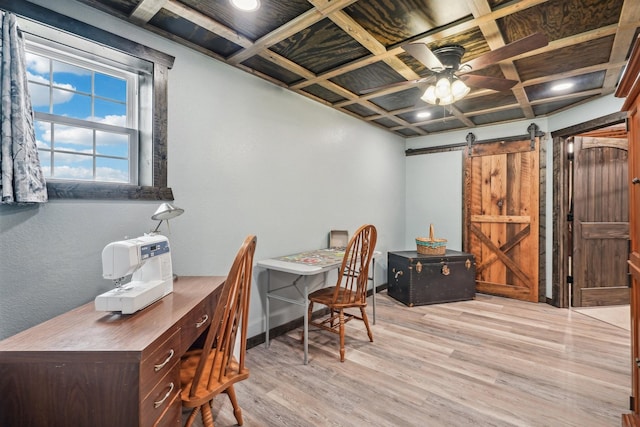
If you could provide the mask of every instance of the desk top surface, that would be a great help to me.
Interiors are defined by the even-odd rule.
[[[313,275],[328,271],[337,268],[341,265],[344,255],[344,249],[334,249],[328,248],[310,251],[269,259],[258,261],[257,265],[268,269],[303,275]]]
[[[0,360],[4,352],[44,351],[61,352],[140,351],[173,326],[194,307],[214,292],[225,280],[225,276],[183,276],[175,280],[173,292],[149,306],[135,313],[127,315],[109,312],[96,311],[93,301],[5,339],[0,342]]]

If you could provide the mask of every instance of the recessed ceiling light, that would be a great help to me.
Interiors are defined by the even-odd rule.
[[[260,1],[258,0],[230,0],[231,4],[238,9],[245,11],[253,11],[257,10],[260,6]]]
[[[431,113],[427,111],[420,111],[422,112],[418,112],[416,115],[417,118],[427,118],[431,116]]]
[[[553,86],[552,87],[551,89],[554,91],[560,91],[568,89],[572,87],[573,85],[573,83],[567,82],[563,82],[565,83],[560,83]]]

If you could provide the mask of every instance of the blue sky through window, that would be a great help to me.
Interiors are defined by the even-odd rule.
[[[124,182],[129,182],[130,138],[125,129],[128,125],[127,110],[128,80],[107,73],[33,53],[27,51],[27,70],[32,103],[36,116],[36,136],[43,170],[48,178]],[[52,114],[61,118],[38,117],[38,113]],[[111,125],[124,130],[112,130]]]

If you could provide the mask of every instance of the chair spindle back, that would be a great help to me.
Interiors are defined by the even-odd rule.
[[[350,304],[356,302],[366,303],[367,289],[367,285],[369,277],[369,268],[377,240],[377,230],[372,224],[365,224],[356,231],[348,243],[338,277],[338,282],[335,288],[334,295],[334,303],[341,304]]]
[[[249,301],[252,277],[253,259],[257,241],[256,236],[250,235],[245,240],[236,256],[226,280],[215,311],[205,342],[202,355],[198,364],[190,392],[190,396],[195,396],[197,386],[201,381],[207,359],[211,352],[215,352],[212,366],[216,368],[211,370],[208,374],[208,388],[215,383],[221,384],[230,369],[237,369],[231,365],[238,329],[240,329],[240,345],[237,370],[241,373],[245,370],[245,360]]]

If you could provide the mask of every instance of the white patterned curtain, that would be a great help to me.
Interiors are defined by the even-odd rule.
[[[1,125],[0,142],[1,204],[26,203],[44,203],[48,199],[45,180],[40,165],[36,143],[33,113],[27,84],[26,63],[23,37],[18,28],[16,17],[8,12],[1,15],[0,80],[0,121]]]

